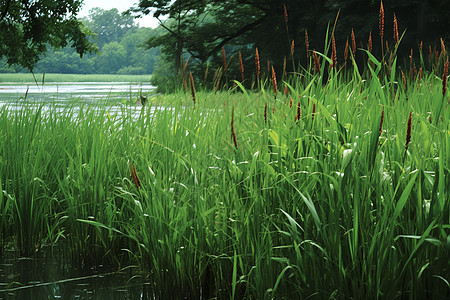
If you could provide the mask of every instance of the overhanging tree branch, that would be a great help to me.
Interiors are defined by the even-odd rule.
[[[249,31],[258,25],[262,23],[267,17],[267,15],[264,15],[264,16],[257,20],[244,26],[234,33],[229,35],[225,38],[209,52],[207,54],[208,57],[219,51],[225,44],[235,38],[240,36],[245,33]]]

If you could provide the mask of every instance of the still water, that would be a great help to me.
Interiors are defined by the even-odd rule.
[[[69,263],[60,247],[55,246],[51,248],[44,249],[33,258],[26,258],[20,257],[13,251],[5,251],[0,259],[0,299],[108,299],[153,299],[149,283],[145,281],[142,270],[137,267],[129,267],[122,270],[113,270],[100,264],[92,268],[85,270]]]
[[[141,94],[146,94],[154,90],[154,87],[148,83],[102,82],[61,82],[57,83],[45,83],[44,85],[33,83],[0,83],[0,105],[6,103],[19,102],[63,102],[77,100],[85,102],[93,102],[107,99],[112,101],[116,100],[132,100]]]

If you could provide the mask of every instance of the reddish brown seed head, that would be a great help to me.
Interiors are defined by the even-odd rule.
[[[283,4],[284,15],[284,19],[287,32],[288,30],[288,15],[287,8],[285,4]]]
[[[274,97],[276,98],[278,90],[277,89],[277,81],[275,71],[272,65],[272,81],[273,87]]]
[[[290,52],[292,57],[294,55],[294,51],[295,45],[294,40],[292,40],[291,45]]]
[[[440,38],[441,48],[441,56],[445,55],[446,51],[445,45],[443,40],[444,39]]]
[[[411,128],[412,118],[412,114],[410,111],[409,118],[407,124],[407,131],[406,138],[405,149],[407,150],[409,146],[409,144],[411,140]]]
[[[223,68],[225,71],[227,67],[226,56],[224,47],[222,47],[222,58],[223,64]]]
[[[295,121],[297,121],[301,119],[301,103],[299,100],[297,108],[297,113],[295,119]]]
[[[192,74],[193,73],[189,73],[190,79],[190,84],[192,97],[194,105],[194,109],[195,107],[196,102],[195,91],[194,82]]]
[[[242,58],[241,51],[239,51],[239,63],[241,74],[241,78],[243,82],[244,80],[244,68]]]
[[[266,124],[267,122],[267,113],[268,105],[266,101],[265,105],[264,114],[264,118]]]
[[[381,39],[383,39],[384,33],[384,10],[382,0],[380,4],[379,19],[379,27],[380,35]]]
[[[232,138],[235,148],[238,149],[237,140],[235,131],[234,126],[234,106],[232,111],[231,126],[231,130]]]
[[[420,84],[422,76],[422,66],[419,70],[418,78],[418,82],[417,89],[419,89]]]
[[[443,95],[444,96],[445,96],[447,87],[447,78],[449,66],[449,59],[448,56],[446,62],[444,66],[444,70],[442,80],[443,84],[442,82],[443,88],[442,87]]]
[[[432,48],[430,44],[429,46],[429,61],[431,61],[432,57]]]
[[[352,49],[353,57],[355,57],[356,53],[356,41],[353,29],[352,27],[351,39],[352,43]]]
[[[332,66],[330,66],[334,69],[336,69],[337,65],[337,58],[336,47],[335,38],[333,34],[332,39]]]
[[[373,49],[372,40],[371,31],[369,34],[368,45],[368,49],[369,53],[372,53],[372,47]]]
[[[316,54],[315,50],[313,50],[314,66],[315,71],[320,71],[320,63],[317,53]]]
[[[133,182],[138,189],[140,188],[141,184],[139,179],[137,175],[134,163],[133,164],[132,166],[129,162],[129,164],[131,175]]]
[[[348,53],[349,49],[348,36],[346,42],[346,43],[344,51],[344,62],[346,65],[348,58]]]
[[[404,89],[406,92],[406,78],[403,72],[404,71],[401,71],[403,84]]]
[[[307,30],[305,28],[305,43],[307,55],[308,58],[309,56],[309,39]]]
[[[255,60],[256,72],[257,80],[259,83],[260,71],[260,60],[258,50],[258,48],[256,48]]]
[[[384,118],[384,106],[383,108],[380,120],[380,124],[379,135],[381,135],[382,131],[383,124]]]
[[[312,116],[312,120],[314,120],[316,109],[316,105],[314,102],[313,107]]]
[[[398,26],[397,19],[395,14],[394,12],[393,28],[394,40],[397,45],[399,43]]]

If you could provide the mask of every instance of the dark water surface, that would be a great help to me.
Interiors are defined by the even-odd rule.
[[[150,292],[150,284],[146,281],[141,268],[137,266],[126,267],[119,270],[99,264],[86,270],[69,261],[59,245],[45,249],[32,258],[22,258],[15,252],[11,250],[5,251],[0,259],[0,299],[154,299],[153,293]]]

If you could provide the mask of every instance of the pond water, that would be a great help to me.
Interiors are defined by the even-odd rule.
[[[0,260],[0,299],[100,299],[153,299],[149,283],[144,280],[143,272],[137,267],[130,267],[120,271],[114,270],[100,264],[88,270],[83,270],[73,265],[69,264],[61,248],[55,246],[50,249],[45,249],[32,258],[19,257],[15,251],[5,251]]]
[[[77,100],[88,102],[108,99],[112,101],[116,100],[133,99],[142,94],[146,94],[154,90],[154,87],[148,83],[135,83],[113,82],[66,82],[38,84],[34,83],[0,83],[0,103],[23,102],[63,102]]]

